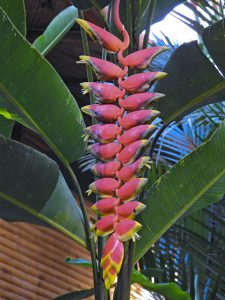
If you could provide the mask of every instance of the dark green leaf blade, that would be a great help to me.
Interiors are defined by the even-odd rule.
[[[137,283],[139,284],[146,289],[150,291],[158,293],[167,298],[165,299],[172,300],[191,300],[191,299],[190,295],[186,292],[181,290],[177,284],[173,282],[171,283],[163,283],[155,284],[151,282],[148,278],[139,272],[138,272],[134,270],[132,273],[132,283]]]
[[[185,2],[185,0],[174,0],[170,1],[158,0],[157,1],[155,0],[155,7],[153,17],[152,24],[156,23],[164,19],[176,6]],[[146,30],[146,25],[147,25],[149,21],[147,20],[148,10],[145,9],[144,13],[141,19],[141,26],[142,30]],[[151,2],[150,0],[149,2]]]
[[[76,300],[85,299],[90,296],[94,295],[94,289],[88,289],[86,290],[76,291],[69,293],[66,294],[55,298],[54,300]]]
[[[196,41],[186,43],[177,48],[169,60],[164,69],[164,72],[168,73],[167,77],[159,81],[156,86],[155,91],[166,94],[164,98],[156,104],[156,108],[161,112],[165,123],[169,123],[174,120],[178,120],[183,116],[189,113],[197,108],[210,103],[216,102],[225,98],[225,80],[213,65],[206,57],[201,50]]]
[[[204,31],[202,37],[202,39],[210,55],[213,59],[217,66],[223,74],[225,77],[225,58],[224,60],[225,52],[225,25],[224,27],[225,20],[221,20],[221,21],[215,23],[211,26],[207,27]]]
[[[157,180],[148,191],[143,202],[148,206],[138,219],[143,226],[140,232],[141,239],[137,241],[136,250],[136,261],[150,248],[153,243],[161,237],[163,233],[167,230],[187,211],[191,209],[204,207],[221,199],[225,190],[225,127],[225,122],[223,122],[210,139],[188,155]]]
[[[10,137],[11,135],[14,124],[15,123],[11,120],[9,120],[0,115],[0,134],[4,135],[6,137]]]
[[[149,278],[154,277],[162,277],[163,271],[162,269],[154,268],[148,268],[144,270],[140,270],[140,273],[144,275]]]
[[[40,134],[54,151],[58,157],[65,161],[66,160],[70,162],[79,158],[82,154],[87,144],[83,140],[82,136],[84,127],[83,118],[79,108],[71,93],[53,68],[19,33],[1,9],[0,11],[0,34],[2,37],[2,43],[0,49],[0,88],[7,97],[10,105],[14,107],[18,114]],[[14,48],[14,51],[9,50]]]
[[[47,27],[43,34],[36,39],[33,44],[36,49],[43,55],[45,55],[61,40],[72,27],[74,25],[75,21],[75,20],[78,16],[78,11],[74,6],[70,6],[58,14]]]
[[[46,223],[54,227],[68,236],[77,241],[84,246],[85,244],[85,236],[81,212],[74,199],[56,163],[46,156],[31,148],[2,136],[0,136],[0,217],[8,221],[24,221],[39,224],[38,220],[41,220],[40,225]]]
[[[10,0],[0,0],[0,6],[6,13],[14,24],[15,26],[18,30],[24,37],[26,34],[26,16],[25,9],[24,0],[9,1]]]
[[[108,5],[112,0],[100,0],[96,1],[88,0],[81,0],[83,1],[77,0],[71,0],[71,1],[78,9],[85,10],[91,9],[94,6],[94,2],[98,3],[96,4],[98,5],[102,8]]]

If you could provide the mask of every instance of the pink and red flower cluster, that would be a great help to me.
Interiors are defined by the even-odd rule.
[[[87,82],[81,83],[84,93],[92,92],[97,103],[83,107],[82,110],[96,119],[100,123],[86,128],[87,137],[91,136],[96,142],[87,149],[100,161],[91,169],[97,178],[89,187],[88,194],[95,193],[100,196],[100,200],[91,207],[100,218],[91,229],[99,236],[105,236],[110,235],[106,242],[101,260],[101,264],[103,268],[103,276],[106,288],[110,288],[120,271],[124,255],[123,242],[138,237],[137,232],[141,229],[141,224],[134,220],[135,216],[144,209],[145,205],[138,201],[138,195],[147,182],[147,178],[139,178],[144,168],[149,166],[150,160],[147,156],[140,157],[142,150],[148,145],[150,137],[157,127],[148,124],[159,115],[158,111],[148,109],[152,102],[165,95],[157,93],[146,92],[156,80],[163,78],[166,74],[162,72],[142,72],[128,77],[128,68],[134,68],[140,70],[145,69],[156,55],[167,49],[166,47],[153,47],[138,51],[124,57],[123,53],[129,45],[129,36],[119,18],[119,0],[116,0],[114,13],[116,26],[125,38],[123,42],[111,33],[89,22],[80,19],[76,20],[89,34],[92,38],[96,39],[103,48],[110,52],[117,53],[119,66],[101,59],[84,55],[80,56],[81,62],[89,64],[96,73],[99,79],[103,81],[117,81],[119,88],[112,83],[94,82]]]

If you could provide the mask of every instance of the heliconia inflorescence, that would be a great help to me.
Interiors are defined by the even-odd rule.
[[[89,64],[100,80],[110,81],[117,80],[117,87],[111,83],[95,82],[82,82],[83,93],[92,92],[97,103],[83,107],[81,110],[101,122],[86,128],[85,140],[90,136],[97,142],[87,148],[99,161],[91,168],[97,179],[89,187],[88,194],[96,193],[101,199],[92,206],[93,211],[100,217],[92,227],[92,231],[98,236],[109,236],[104,247],[101,262],[103,270],[103,277],[107,290],[113,285],[121,268],[124,255],[123,242],[131,239],[135,241],[138,236],[137,232],[141,229],[141,224],[134,220],[135,216],[144,210],[145,205],[138,201],[138,195],[143,189],[147,182],[147,178],[139,178],[144,168],[150,166],[150,158],[145,156],[140,157],[141,152],[149,143],[149,139],[157,127],[149,124],[159,115],[158,111],[149,109],[150,105],[164,95],[157,93],[147,92],[150,86],[156,81],[167,75],[162,72],[142,72],[128,77],[128,68],[141,69],[146,68],[153,58],[163,51],[167,50],[167,47],[153,47],[135,52],[124,57],[123,53],[129,46],[129,36],[119,18],[119,0],[115,0],[114,17],[116,26],[123,36],[123,41],[105,30],[91,23],[81,19],[76,20],[86,31],[94,39],[106,50],[117,54],[119,66],[98,58],[82,55],[79,62]]]

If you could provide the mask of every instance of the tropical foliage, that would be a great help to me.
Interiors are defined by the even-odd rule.
[[[203,292],[206,279],[202,274],[205,270],[211,272],[207,279],[214,279],[210,289],[211,299],[215,299],[218,287],[221,295],[224,287],[224,279],[220,266],[224,256],[222,251],[224,247],[223,216],[217,213],[225,205],[220,201],[224,196],[225,170],[224,150],[225,140],[224,107],[225,91],[225,76],[224,53],[225,53],[223,7],[215,0],[213,4],[206,1],[187,1],[185,5],[192,9],[199,19],[193,21],[177,13],[174,13],[198,32],[201,42],[194,41],[180,46],[173,52],[163,69],[169,75],[154,86],[154,92],[166,94],[164,98],[150,106],[162,113],[161,118],[155,121],[158,128],[147,151],[156,163],[148,174],[149,182],[140,199],[148,206],[138,219],[143,225],[135,251],[131,241],[125,245],[124,260],[115,291],[114,299],[129,299],[130,282],[138,283],[148,290],[159,293],[169,299],[199,299]],[[43,34],[31,45],[26,39],[26,26],[24,4],[23,0],[17,1],[16,5],[10,5],[8,1],[0,0],[0,35],[1,39],[0,58],[0,196],[1,218],[10,221],[21,221],[51,225],[90,250],[95,285],[92,289],[65,295],[56,299],[84,299],[95,292],[97,299],[109,299],[109,294],[100,283],[102,269],[95,256],[100,254],[106,239],[100,237],[97,244],[91,235],[89,221],[81,188],[70,164],[82,156],[86,148],[86,143],[84,138],[85,126],[81,112],[73,96],[57,73],[44,57],[65,35],[73,26],[78,15],[83,20],[83,10],[95,6],[106,27],[121,39],[123,29],[119,29],[112,16],[118,1],[71,1],[75,6],[70,6],[59,14],[51,23]],[[141,43],[144,50],[149,47],[149,31],[150,25],[162,19],[177,5],[186,1],[137,1],[121,1],[120,13],[122,22],[130,35],[130,42],[127,55],[139,49]],[[77,205],[58,165],[51,159],[31,148],[10,139],[15,121],[39,134],[53,151],[70,176],[77,194],[81,209]],[[116,57],[102,49],[102,57],[116,63]],[[81,29],[85,56],[89,50],[85,32]],[[100,9],[108,5],[108,13],[104,15]],[[91,69],[88,65],[88,81],[92,81]],[[160,284],[176,280],[184,292],[174,283]],[[155,277],[157,283],[153,284],[149,278]],[[139,36],[145,31],[142,43]],[[70,260],[70,263],[78,264],[81,262]],[[117,50],[107,48],[111,53]],[[89,83],[84,86],[90,90]],[[197,281],[201,284],[199,291]],[[91,95],[91,105],[94,100]],[[209,207],[214,202],[220,202]],[[188,238],[189,244],[184,243]],[[149,73],[144,71],[143,76]],[[208,252],[204,253],[206,247]]]

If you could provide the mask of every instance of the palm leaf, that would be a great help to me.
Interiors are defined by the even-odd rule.
[[[137,243],[136,252],[136,259],[139,259],[162,234],[167,230],[187,211],[191,208],[199,209],[212,203],[219,201],[222,197],[224,193],[225,169],[225,157],[223,154],[225,150],[225,123],[222,123],[219,128],[208,141],[204,143],[174,166],[157,181],[148,191],[145,197],[144,201],[147,205],[146,210],[141,214],[139,221],[143,224],[143,228],[140,233],[142,237]]]

